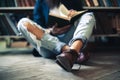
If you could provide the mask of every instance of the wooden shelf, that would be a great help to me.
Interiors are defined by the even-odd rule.
[[[94,37],[102,37],[100,36],[107,37],[120,37],[120,34],[93,34]]]
[[[0,12],[4,13],[13,12],[20,12],[23,11],[21,12],[26,11],[33,11],[34,7],[0,7]],[[83,7],[83,9],[87,9],[91,11],[119,11],[120,13],[120,7]]]
[[[5,13],[11,12],[9,13],[16,12],[25,12],[25,11],[29,12],[33,11],[34,7],[0,7],[0,12]]]
[[[116,12],[120,12],[120,7],[83,7],[83,9],[87,9],[91,11],[113,11],[111,12],[115,11]]]

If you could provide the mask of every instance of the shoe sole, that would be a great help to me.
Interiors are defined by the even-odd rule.
[[[57,58],[56,63],[65,70],[69,72],[71,71],[71,67],[69,63],[68,59],[65,58],[60,56],[57,56]]]

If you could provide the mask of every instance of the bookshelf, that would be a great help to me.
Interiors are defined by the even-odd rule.
[[[1,30],[0,31],[0,36],[8,35],[11,36],[11,33],[12,31],[13,30],[13,33],[14,33],[14,30],[13,29],[17,29],[16,28],[17,22],[18,22],[20,18],[24,17],[28,17],[32,19],[32,14],[34,13],[32,13],[34,8],[35,2],[37,0],[0,0],[0,20],[1,26],[0,24],[0,29],[3,29]],[[17,35],[15,34],[13,34],[12,34],[13,35]],[[9,30],[10,28],[11,32]]]
[[[84,6],[83,9],[87,9],[91,11],[111,11],[120,12],[120,7],[88,7]]]
[[[107,4],[107,1],[114,1],[115,4],[115,1],[120,1],[120,0],[81,0],[81,1],[84,1],[82,2],[83,3],[83,9],[86,9],[90,11],[93,11],[95,14],[97,13],[97,15],[99,15],[99,13],[105,13],[105,14],[109,14],[110,13],[110,16],[112,12],[113,16],[111,16],[112,17],[114,16],[115,17],[118,16],[119,19],[119,16],[118,15],[120,15],[119,12],[120,12],[120,6],[118,2],[117,5],[114,4],[114,5],[112,4],[113,2],[112,3],[110,3],[111,5],[105,5],[105,3],[100,4],[99,1],[106,1]],[[21,13],[22,14],[22,13],[31,13],[33,10],[34,9],[33,5],[31,6],[31,3],[29,3],[30,5],[24,4],[24,3],[27,3],[25,1],[27,1],[27,0],[0,0],[0,1],[13,1],[14,2],[14,4],[12,4],[13,6],[11,6],[7,4],[7,5],[3,2],[4,3],[4,6],[3,5],[1,6],[1,4],[2,2],[0,2],[0,13],[3,13],[4,14],[4,13],[15,13],[16,15],[17,13]],[[117,24],[117,30],[119,31],[115,33],[112,33],[112,32],[110,33],[109,31],[108,33],[103,33],[101,32],[99,34],[94,34],[95,37],[100,37],[100,36],[116,37],[120,35],[120,27],[118,27],[119,24]],[[20,1],[22,2],[22,4],[21,5],[18,5],[19,3],[17,3],[17,1],[19,2]],[[117,21],[117,23],[120,21],[120,20],[114,20]],[[100,28],[104,28],[103,26],[101,27],[99,26]],[[10,36],[16,36],[16,35],[10,35]],[[28,0],[28,2],[30,2],[31,0]],[[94,2],[89,2],[89,1],[94,1]],[[108,28],[108,26],[105,26],[106,28]],[[32,1],[34,1],[33,3],[35,3],[35,1],[33,0]],[[86,4],[89,3],[89,6]],[[101,19],[103,16],[100,16]],[[98,3],[96,4],[95,1]],[[85,2],[88,1],[87,3]],[[23,3],[24,5],[22,5]],[[107,18],[106,16],[105,18]],[[98,27],[97,25],[96,27]],[[1,35],[4,36],[4,35]],[[91,4],[92,3],[92,5]],[[106,21],[108,21],[106,20]],[[105,15],[104,15],[105,16]],[[109,16],[108,16],[109,17]],[[97,18],[96,18],[97,19]],[[103,21],[104,22],[104,21]],[[100,23],[99,23],[100,24]],[[115,25],[114,25],[115,26]],[[116,28],[116,27],[115,27]],[[98,30],[99,31],[99,30]],[[6,36],[6,35],[5,35]],[[8,35],[9,36],[9,35]]]
[[[118,46],[116,44],[119,44],[120,36],[120,13],[119,15],[120,11],[120,0],[81,0],[83,4],[83,9],[86,9],[90,11],[94,12],[96,20],[96,24],[92,37],[94,37],[96,43],[97,42],[101,42],[105,43],[107,42],[109,44],[115,44],[115,46],[114,47]]]
[[[18,12],[32,12],[34,8],[35,7],[0,7],[0,12],[5,13],[12,13],[15,12],[13,13]]]
[[[112,37],[112,36],[116,37],[118,36],[119,38],[120,34],[120,13],[119,15],[120,11],[120,0],[81,0],[83,5],[83,9],[86,9],[90,11],[94,12],[96,20],[96,30],[94,36],[103,36]]]
[[[5,40],[7,45],[5,46],[10,47],[11,43],[13,43],[13,40],[19,40],[23,39],[23,35],[22,37],[17,29],[17,25],[16,27],[17,23],[17,22],[20,18],[24,17],[28,17],[31,18],[33,13],[34,5],[36,0],[0,0],[0,24],[1,22],[0,27],[0,41],[1,39]],[[17,18],[19,19],[16,19]]]

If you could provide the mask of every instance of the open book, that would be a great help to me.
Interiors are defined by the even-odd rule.
[[[74,11],[74,14],[70,17],[68,17],[69,11],[65,6],[61,4],[60,6],[61,7],[55,8],[51,10],[50,11],[48,19],[48,23],[47,26],[50,27],[57,23],[58,27],[61,27],[71,24],[75,23],[73,22],[75,21],[83,14],[88,10],[78,11]]]

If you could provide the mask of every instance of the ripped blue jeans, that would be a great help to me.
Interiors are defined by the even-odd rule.
[[[54,36],[51,35],[46,32],[46,29],[43,28],[39,25],[31,20],[27,18],[22,18],[18,23],[18,29],[27,40],[27,41],[33,45],[33,46],[39,53],[41,55],[44,57],[45,57],[49,58],[60,54],[61,50],[62,47],[66,45],[70,45],[69,46],[76,40],[81,40],[83,43],[83,49],[86,45],[86,44],[90,37],[92,33],[94,25],[95,25],[95,18],[93,13],[92,12],[88,12],[84,14],[79,18],[79,19],[75,21],[73,25],[72,25],[70,30],[65,33],[60,35]],[[27,30],[27,28],[23,25],[24,21],[25,23],[26,21],[31,23],[32,24],[36,25],[36,27],[37,27],[44,30],[45,32],[44,36],[40,40],[36,39],[36,36]]]

